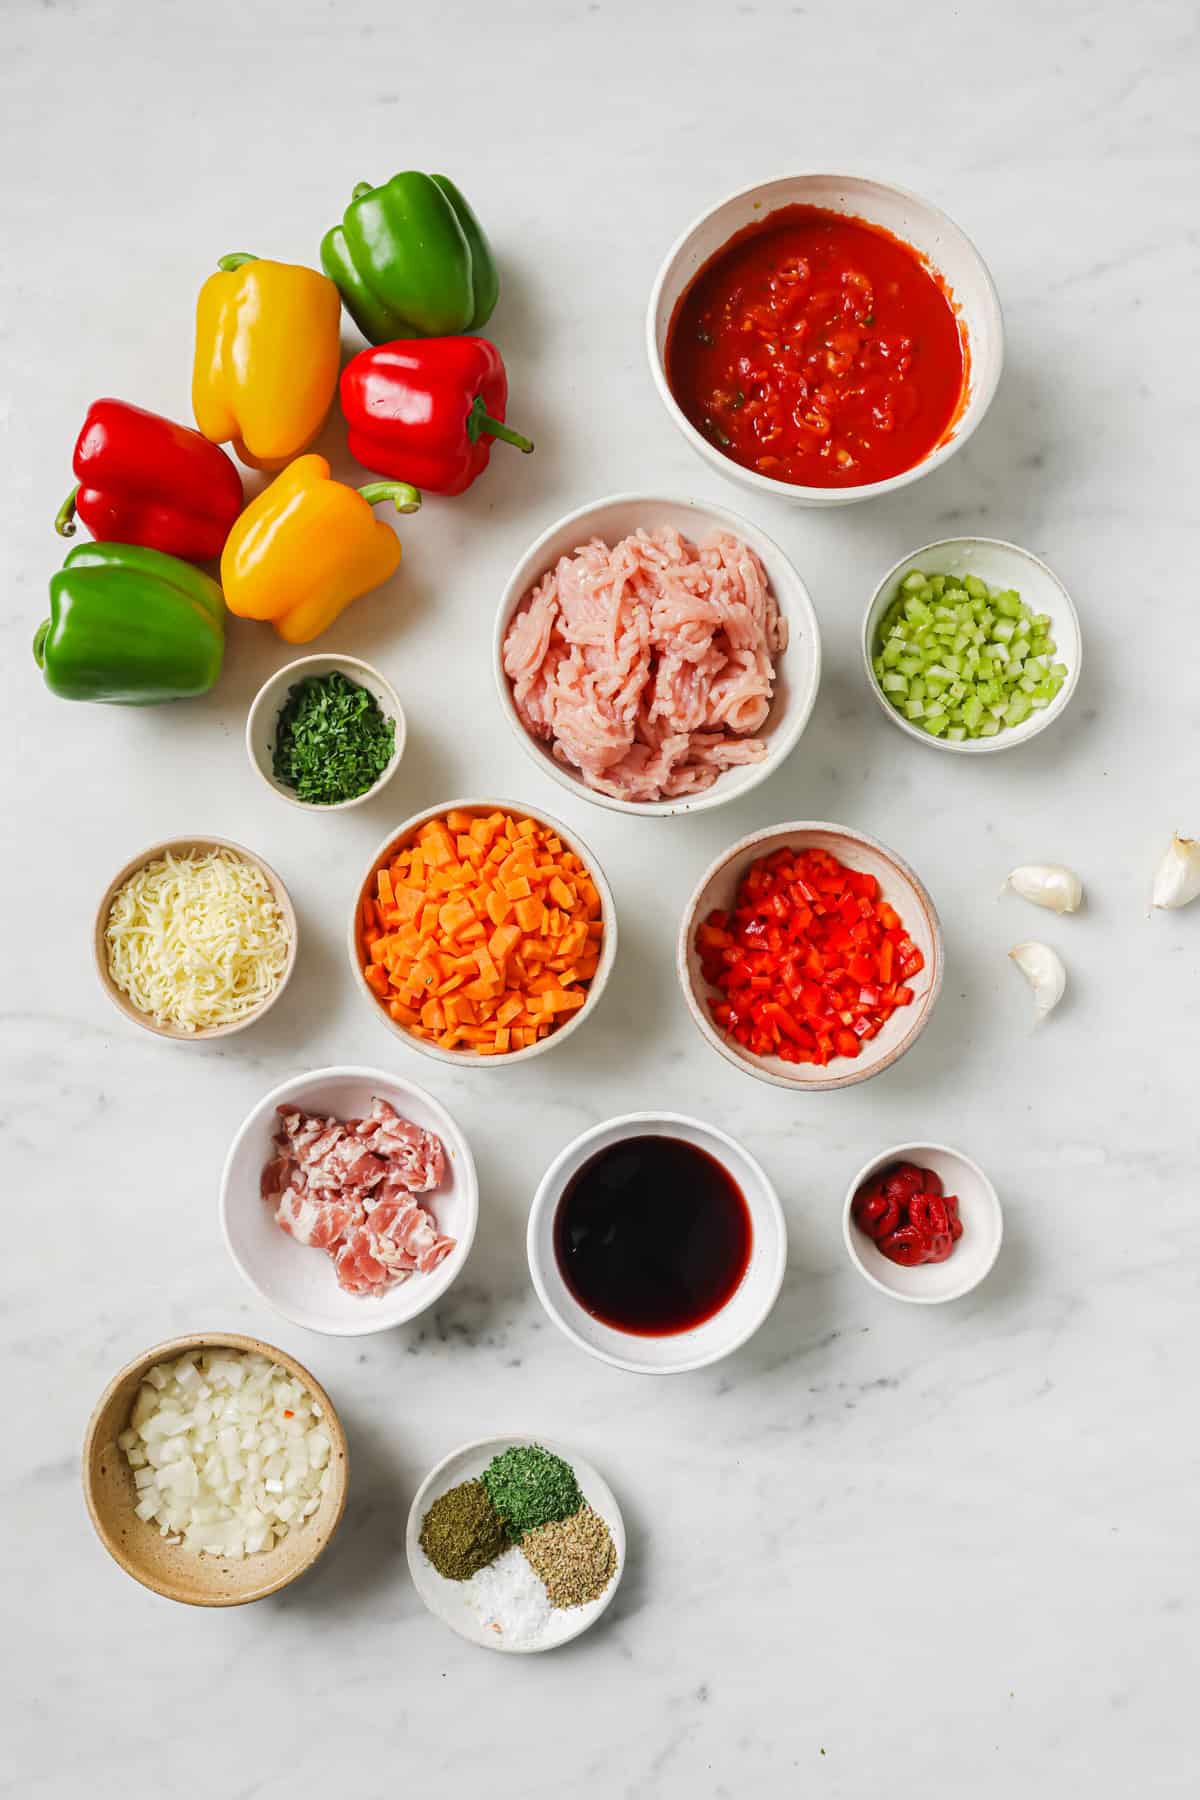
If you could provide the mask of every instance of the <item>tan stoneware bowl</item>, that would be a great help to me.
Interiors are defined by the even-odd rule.
[[[91,1520],[104,1547],[125,1572],[146,1587],[174,1601],[197,1606],[233,1606],[263,1598],[290,1584],[316,1562],[335,1532],[343,1514],[348,1486],[348,1456],[345,1434],[329,1396],[308,1370],[285,1352],[256,1338],[237,1334],[204,1333],[182,1336],[154,1346],[118,1372],[107,1385],[90,1418],[81,1459],[84,1493]],[[134,1477],[116,1439],[128,1424],[137,1392],[150,1368],[191,1351],[214,1349],[256,1352],[283,1366],[320,1406],[331,1443],[331,1481],[316,1512],[271,1549],[236,1561],[189,1552],[161,1537],[158,1525],[137,1518]]]
[[[823,1091],[857,1084],[886,1070],[911,1048],[929,1021],[943,978],[944,952],[940,922],[931,897],[914,871],[886,846],[844,826],[822,822],[802,821],[779,825],[740,840],[713,863],[701,879],[684,912],[677,945],[677,972],[692,1018],[710,1046],[735,1068],[774,1085],[804,1091]],[[705,981],[695,943],[696,929],[712,910],[730,910],[740,881],[752,863],[785,847],[791,850],[822,848],[849,867],[875,876],[882,896],[898,913],[911,939],[924,955],[924,968],[909,981],[915,995],[908,1005],[895,1010],[876,1038],[864,1040],[859,1058],[837,1057],[825,1066],[788,1063],[775,1056],[757,1056],[716,1028],[708,1003],[719,995]]]
[[[594,1012],[611,972],[617,949],[617,917],[612,892],[596,856],[578,834],[542,809],[511,800],[478,797],[452,800],[429,807],[407,820],[378,847],[355,889],[353,906],[348,923],[347,944],[354,985],[384,1027],[419,1053],[450,1066],[492,1068],[507,1067],[539,1057],[566,1041]],[[598,968],[588,987],[586,1002],[551,1034],[520,1050],[489,1056],[467,1049],[448,1049],[415,1034],[393,1018],[366,981],[359,952],[359,928],[364,897],[374,894],[377,872],[408,844],[428,821],[453,811],[482,815],[498,811],[529,818],[549,829],[584,863],[600,896],[603,933]]]
[[[195,836],[157,842],[130,859],[110,880],[96,910],[93,934],[93,957],[101,984],[110,1001],[128,1020],[160,1038],[187,1043],[202,1042],[236,1033],[259,1021],[271,1008],[286,989],[294,968],[298,946],[298,924],[290,896],[279,874],[254,852],[233,841],[213,836]],[[284,970],[274,989],[255,1010],[233,1023],[187,1031],[174,1024],[160,1024],[132,1004],[128,997],[116,986],[109,972],[105,935],[110,912],[117,892],[137,871],[168,852],[180,856],[195,852],[205,853],[217,849],[230,850],[261,871],[273,891],[288,930],[289,946]]]

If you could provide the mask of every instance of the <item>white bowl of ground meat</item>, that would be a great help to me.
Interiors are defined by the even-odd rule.
[[[635,493],[609,497],[569,513],[541,535],[516,565],[502,596],[495,630],[494,663],[501,706],[528,755],[558,784],[611,811],[667,816],[703,810],[734,800],[765,779],[793,749],[811,714],[821,675],[819,629],[811,598],[797,570],[775,542],[741,516],[701,500]]]

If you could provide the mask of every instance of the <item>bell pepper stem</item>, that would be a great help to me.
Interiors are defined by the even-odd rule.
[[[244,265],[259,259],[254,253],[242,252],[233,252],[225,255],[218,259],[217,268],[225,272],[232,272]]]
[[[65,537],[74,536],[76,529],[75,513],[77,497],[81,484],[76,484],[70,491],[57,513],[54,522],[56,532]]]
[[[355,201],[374,191],[372,183],[364,181],[356,184],[353,189],[352,194],[352,201]]]
[[[476,443],[482,432],[514,446],[526,454],[533,452],[534,446],[532,441],[487,413],[482,396],[476,396],[467,416],[467,433],[471,442]]]
[[[33,640],[33,653],[39,669],[44,667],[44,660],[45,644],[51,628],[51,621],[48,617],[39,625]]]
[[[397,512],[412,513],[420,509],[422,498],[420,492],[409,484],[396,481],[380,481],[362,486],[357,491],[366,500],[367,504],[373,506],[389,499],[393,501]]]

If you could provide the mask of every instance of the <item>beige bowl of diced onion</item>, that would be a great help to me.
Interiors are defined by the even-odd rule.
[[[180,1337],[154,1346],[121,1369],[108,1384],[89,1419],[81,1467],[85,1499],[96,1534],[115,1561],[140,1584],[169,1599],[196,1606],[235,1606],[276,1593],[310,1568],[330,1541],[343,1515],[348,1485],[348,1456],[345,1434],[329,1396],[306,1368],[280,1349],[247,1335],[207,1333]],[[273,1366],[273,1404],[292,1400],[291,1416],[311,1418],[304,1444],[314,1479],[263,1478],[285,1493],[269,1531],[264,1530],[262,1513],[248,1500],[219,1508],[235,1517],[226,1522],[184,1517],[191,1497],[179,1482],[160,1488],[162,1462],[146,1457],[153,1445],[133,1426],[136,1419],[144,1428],[162,1396],[186,1395],[192,1432],[206,1429],[203,1411],[221,1411],[232,1398],[237,1417],[217,1422],[217,1432],[236,1430],[238,1441],[231,1451],[245,1464],[253,1453],[247,1445],[263,1415],[261,1358]],[[165,1491],[179,1510],[164,1523],[151,1512],[153,1501]],[[213,1397],[223,1391],[226,1399],[214,1410]],[[242,1375],[233,1389],[229,1366]],[[247,1390],[245,1406],[237,1407],[243,1388]],[[211,1549],[194,1547],[207,1536]],[[248,1492],[243,1480],[236,1493]]]

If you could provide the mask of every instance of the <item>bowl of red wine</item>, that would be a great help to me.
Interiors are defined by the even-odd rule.
[[[762,1167],[736,1140],[708,1123],[673,1113],[632,1113],[608,1121],[576,1137],[554,1160],[538,1187],[528,1221],[527,1252],[533,1285],[550,1319],[579,1347],[615,1366],[638,1373],[682,1373],[714,1363],[742,1345],[769,1315],[781,1286],[786,1262],[786,1224],[776,1191]]]

